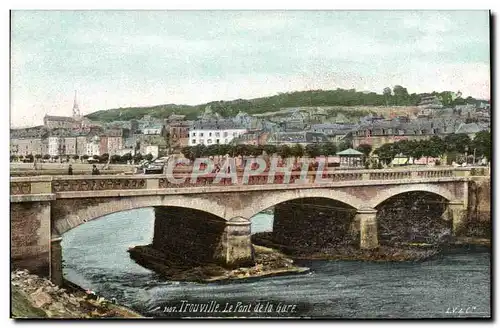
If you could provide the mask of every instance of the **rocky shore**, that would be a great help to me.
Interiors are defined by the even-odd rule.
[[[276,250],[261,246],[254,246],[255,252],[255,265],[247,267],[242,267],[235,269],[228,269],[216,264],[200,264],[196,266],[188,266],[175,259],[167,258],[161,253],[152,248],[150,244],[143,246],[137,246],[129,249],[130,256],[140,265],[154,271],[168,280],[202,282],[210,282],[228,280],[246,279],[251,278],[296,273],[303,273],[308,271],[308,268],[300,267],[294,265],[293,260]]]
[[[294,247],[286,246],[275,243],[272,239],[272,233],[265,232],[256,234],[252,236],[252,242],[255,244],[280,250],[284,253],[295,259],[308,260],[314,260],[318,259],[325,260],[347,260],[370,261],[391,261],[395,262],[406,261],[422,261],[434,257],[440,253],[440,248],[434,245],[420,244],[404,244],[391,246],[387,245],[382,245],[378,248],[373,250],[362,250],[354,245],[350,244],[329,245],[321,248],[313,247]]]
[[[137,318],[142,316],[134,312],[95,295],[90,295],[80,290],[69,288],[60,288],[48,280],[32,274],[25,270],[17,270],[11,273],[11,290],[12,310],[11,317],[16,319],[29,318],[57,318],[61,319],[66,318]]]

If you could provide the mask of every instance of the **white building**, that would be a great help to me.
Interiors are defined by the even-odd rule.
[[[86,154],[91,157],[95,155],[100,156],[100,138],[97,136],[95,136],[89,140],[86,145]]]
[[[242,128],[231,121],[223,120],[216,120],[212,121],[200,121],[195,123],[189,133],[189,146],[195,146],[201,144],[208,146],[218,144],[228,144],[234,139],[247,132],[247,128]]]
[[[57,156],[61,155],[63,139],[57,136],[50,136],[48,139],[48,152],[50,156]]]
[[[150,154],[154,155],[153,156],[153,158],[158,158],[159,152],[159,147],[156,145],[147,145],[145,149],[145,155]]]

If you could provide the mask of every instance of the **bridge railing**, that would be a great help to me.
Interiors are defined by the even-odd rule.
[[[196,181],[192,180],[191,175],[186,173],[175,173],[173,177],[168,178],[164,175],[124,175],[58,176],[11,177],[10,190],[12,195],[94,191],[109,190],[138,190],[210,186],[239,185],[246,184],[250,185],[283,184],[295,184],[297,180],[301,180],[305,183],[313,184],[328,181],[332,182],[355,181],[383,181],[421,179],[435,179],[455,177],[465,177],[473,175],[480,175],[485,176],[489,175],[489,168],[479,167],[481,168],[445,168],[366,170],[347,170],[325,171],[320,173],[313,171],[303,175],[300,171],[290,173],[288,178],[284,172],[277,172],[272,179],[267,172],[256,175],[250,175],[247,181],[243,181],[243,175],[238,173],[235,184],[229,177],[220,178],[214,173],[196,177]],[[171,178],[184,180],[181,184],[173,182]]]

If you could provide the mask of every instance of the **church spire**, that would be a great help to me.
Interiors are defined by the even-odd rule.
[[[75,90],[74,104],[73,107],[73,117],[75,118],[80,117],[80,112],[79,107],[77,101],[77,91]]]

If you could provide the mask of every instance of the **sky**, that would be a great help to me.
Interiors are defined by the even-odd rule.
[[[172,11],[11,11],[11,127],[42,125],[45,114],[71,116],[75,89],[82,115],[109,108],[155,105],[172,103],[194,105],[218,100],[247,99],[300,90],[346,88],[381,93],[385,86],[403,85],[409,92],[460,91],[465,95],[488,100],[490,96],[489,15],[487,11]]]

